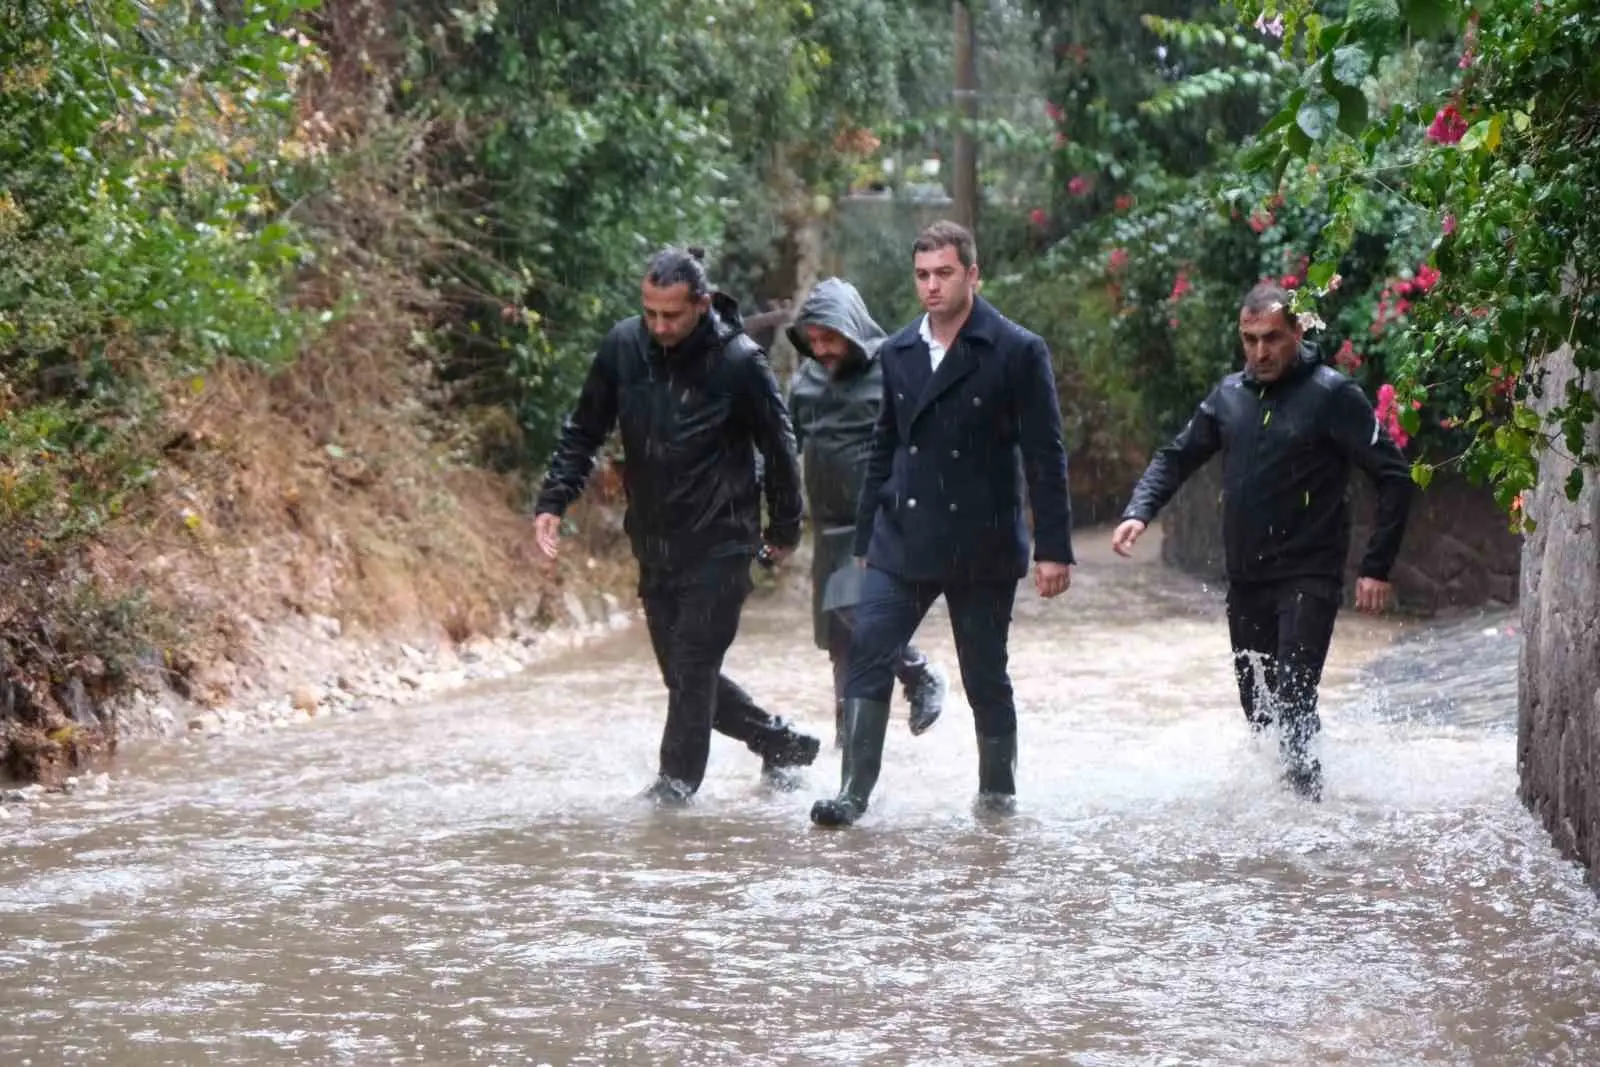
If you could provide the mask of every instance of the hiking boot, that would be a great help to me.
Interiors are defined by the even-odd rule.
[[[909,704],[909,731],[915,736],[924,733],[938,721],[942,713],[947,684],[943,672],[924,658],[920,663],[909,665],[901,677],[903,692]]]

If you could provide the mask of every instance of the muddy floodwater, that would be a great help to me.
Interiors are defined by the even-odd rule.
[[[1600,905],[1515,798],[1515,617],[1491,614],[1436,622],[1341,620],[1323,693],[1325,802],[1298,802],[1276,782],[1274,743],[1247,737],[1231,680],[1220,591],[1154,563],[1116,564],[1091,533],[1071,593],[1053,604],[1022,596],[1011,645],[1022,732],[1018,816],[1002,821],[972,813],[976,746],[941,605],[919,639],[953,675],[947,715],[927,736],[910,737],[899,701],[873,811],[848,832],[813,829],[808,805],[837,786],[837,756],[829,749],[796,794],[763,788],[755,756],[719,739],[702,796],[686,811],[655,811],[634,798],[652,777],[665,699],[641,631],[430,705],[324,720],[280,732],[130,751],[104,795],[56,798],[0,824],[0,1064],[1129,1064],[1600,1064]],[[827,661],[812,647],[803,591],[753,601],[728,667],[755,695],[831,738]]]

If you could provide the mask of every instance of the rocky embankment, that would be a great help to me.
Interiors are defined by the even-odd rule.
[[[240,678],[236,698],[214,707],[202,706],[171,691],[140,692],[113,706],[116,744],[124,761],[130,748],[163,743],[199,743],[225,735],[285,729],[317,719],[359,715],[376,707],[412,704],[481,682],[509,677],[537,664],[633,625],[638,612],[607,592],[581,596],[570,590],[561,594],[560,622],[540,627],[531,612],[508,619],[502,636],[475,636],[457,644],[443,636],[406,641],[369,639],[347,634],[338,619],[314,615],[283,624],[263,636],[260,666]],[[110,774],[99,767],[74,771],[64,764],[38,781],[0,789],[0,822],[11,817],[10,806],[34,803],[51,796],[109,789]]]

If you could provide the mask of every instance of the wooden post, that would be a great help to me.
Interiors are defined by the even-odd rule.
[[[970,5],[962,0],[954,0],[953,7],[955,66],[955,85],[953,95],[957,119],[953,156],[952,191],[954,218],[976,235],[979,211],[979,193],[975,128],[978,115],[975,26]]]

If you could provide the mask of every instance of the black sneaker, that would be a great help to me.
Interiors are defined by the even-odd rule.
[[[695,792],[684,782],[661,775],[642,795],[642,799],[649,801],[660,807],[682,807],[687,806]]]
[[[1016,797],[1011,794],[993,792],[979,793],[974,805],[974,809],[978,814],[988,816],[1010,816],[1015,814],[1017,810]]]
[[[820,752],[820,742],[816,738],[790,730],[781,739],[763,752],[763,774],[789,768],[809,766],[814,762]]]

